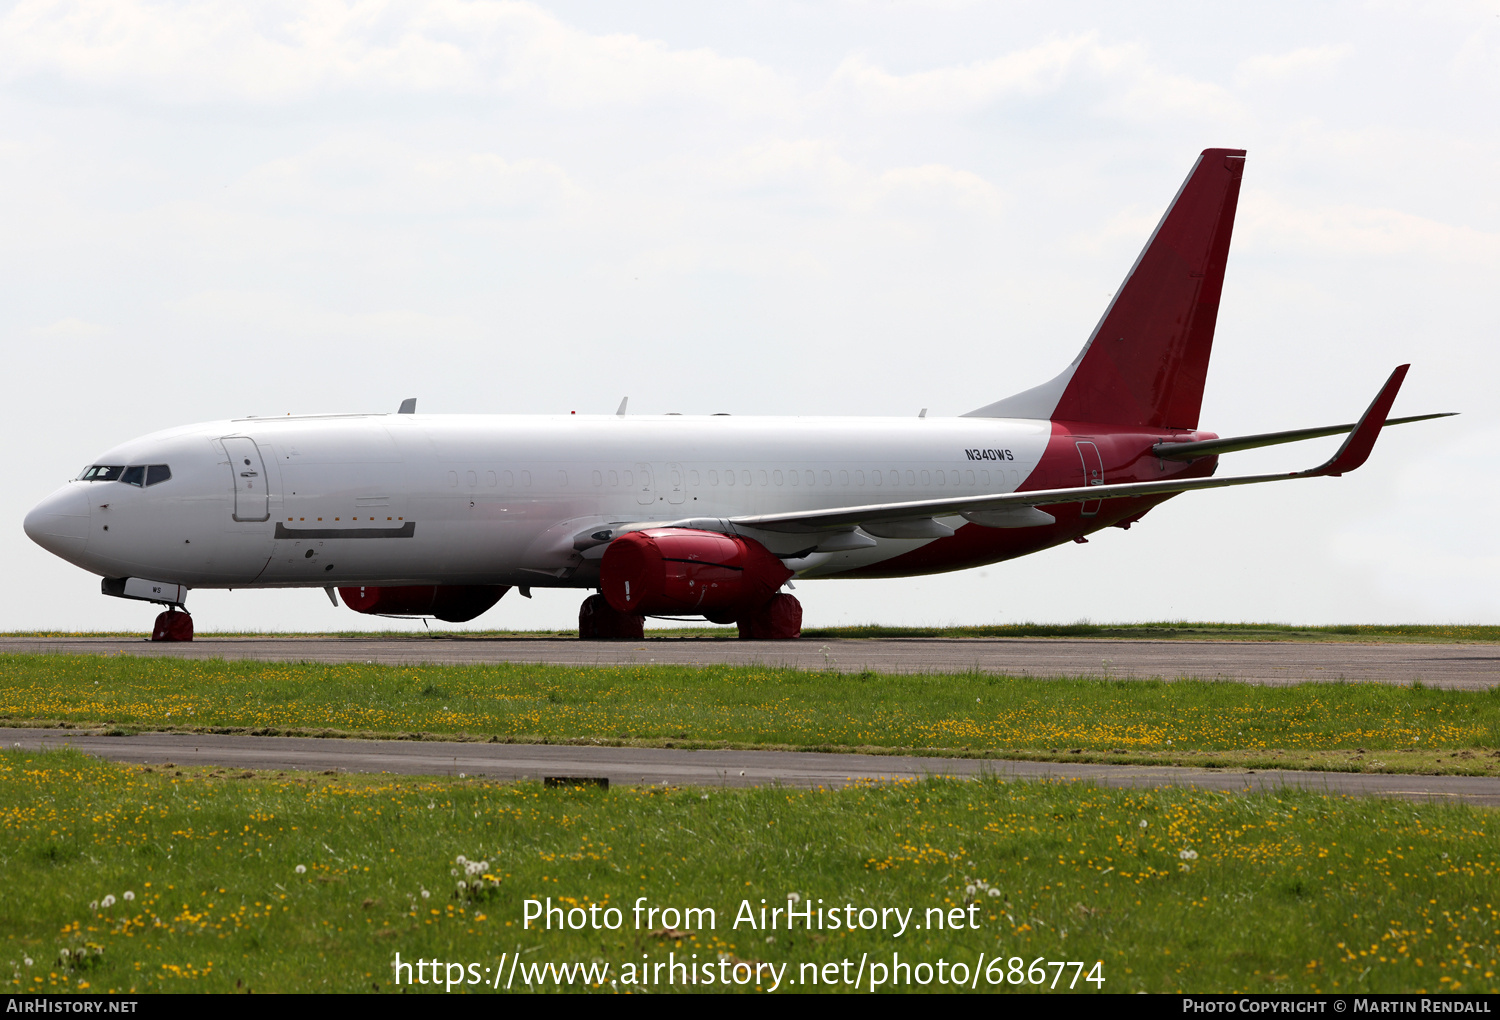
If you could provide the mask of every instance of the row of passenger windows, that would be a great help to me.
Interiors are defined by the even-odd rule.
[[[140,487],[151,486],[171,479],[171,471],[169,466],[164,464],[148,465],[120,466],[93,465],[85,468],[78,478],[84,481],[116,481]]]
[[[990,470],[907,470],[871,471],[842,469],[836,472],[837,484],[842,487],[885,486],[949,486],[1004,486],[1007,480],[1005,472],[995,471],[993,482]],[[706,471],[707,484],[712,487],[725,486],[782,486],[833,487],[836,473],[828,469],[818,472],[811,470],[742,470]],[[591,480],[595,487],[611,486],[635,489],[636,471],[593,470]],[[507,472],[486,471],[484,479],[489,487],[515,487],[518,481],[523,488],[533,484],[531,471]],[[680,471],[672,470],[661,480],[672,488],[679,488],[682,483]],[[689,485],[696,487],[703,484],[703,477],[697,469],[687,473]],[[463,479],[469,487],[477,487],[480,481],[479,473],[466,471]],[[556,484],[564,488],[568,485],[567,471],[557,471]],[[457,487],[461,479],[457,471],[448,471],[449,486]],[[1018,473],[1011,470],[1009,481],[1012,486],[1019,483]],[[642,472],[642,485],[650,485],[650,478]]]

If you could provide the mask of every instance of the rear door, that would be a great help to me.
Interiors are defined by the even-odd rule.
[[[225,437],[221,441],[229,458],[235,493],[233,520],[245,522],[256,522],[269,520],[269,496],[264,463],[257,445],[248,437]]]
[[[1084,477],[1084,486],[1104,485],[1104,475],[1101,455],[1095,443],[1087,441],[1080,441],[1076,443],[1081,459]],[[1083,502],[1080,514],[1086,517],[1097,515],[1102,503],[1101,499]]]

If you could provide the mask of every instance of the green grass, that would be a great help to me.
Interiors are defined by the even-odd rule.
[[[393,958],[424,959],[494,968],[520,949],[525,964],[609,965],[604,990],[625,990],[623,965],[679,959],[784,965],[782,990],[806,991],[807,967],[861,961],[975,965],[981,956],[1011,961],[1072,961],[1100,968],[1106,992],[1495,992],[1500,928],[1495,813],[1471,808],[1297,793],[1225,795],[1189,790],[1102,790],[1079,784],[930,781],[823,791],[692,789],[570,790],[447,779],[250,774],[103,765],[72,752],[0,752],[0,812],[8,838],[0,844],[6,887],[0,910],[9,991],[393,991]],[[892,931],[733,928],[740,901],[784,907],[789,893],[826,907],[897,908],[922,924],[929,909],[958,909],[979,928]],[[525,899],[622,910],[619,931],[523,929]],[[716,925],[669,933],[657,917],[636,928],[629,908],[643,895],[649,906],[714,908]],[[460,855],[490,864],[479,894],[458,889]]]
[[[1105,624],[1085,621],[1069,624],[1022,623],[968,626],[900,627],[873,624],[803,630],[803,639],[936,638],[1059,638],[1355,642],[1362,643],[1483,643],[1500,641],[1500,626],[1472,625],[1374,625],[1364,624],[1309,626],[1279,623],[1229,623],[1174,621]],[[367,638],[420,640],[435,637],[477,640],[559,638],[576,637],[576,630],[468,630],[442,626],[436,630],[297,632],[234,631],[200,632],[199,638]],[[735,639],[735,627],[699,626],[655,626],[647,631],[648,638],[703,637]],[[148,632],[100,631],[92,632],[28,631],[2,633],[0,637],[89,638],[146,638]]]
[[[67,724],[124,732],[142,729],[343,736],[351,735],[693,747],[755,747],[1107,761],[1493,775],[1500,771],[1500,688],[1479,692],[1361,683],[1313,683],[1276,687],[1227,682],[1017,678],[985,674],[898,675],[730,666],[411,665],[284,663],[119,656],[5,655],[0,657],[0,724]]]

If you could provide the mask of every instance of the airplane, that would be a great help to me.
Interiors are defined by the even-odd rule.
[[[786,589],[795,578],[890,578],[944,572],[1002,561],[1133,524],[1168,497],[1201,489],[1340,475],[1365,463],[1382,427],[1444,416],[1387,417],[1409,366],[1398,366],[1356,423],[1227,438],[1197,427],[1246,153],[1213,147],[1202,152],[1078,356],[1051,381],[956,417],[765,417],[628,414],[625,399],[613,415],[427,415],[408,398],[395,413],[250,417],[172,428],[115,446],[35,507],[24,520],[26,534],[48,551],[101,577],[103,594],[162,605],[153,640],[193,640],[186,593],[195,588],[319,587],[357,613],[468,622],[491,608],[512,588],[560,587],[592,591],[579,608],[580,639],[640,639],[646,617],[697,618],[736,626],[741,639],[792,639],[800,636],[802,607]],[[1348,438],[1328,461],[1301,472],[1215,477],[1221,454],[1344,433]]]

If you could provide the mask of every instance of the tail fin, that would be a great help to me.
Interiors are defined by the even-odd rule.
[[[1244,164],[1245,150],[1206,149],[1199,158],[1082,351],[1066,371],[1048,383],[971,412],[965,416],[1036,418],[1189,429],[1197,426]]]

